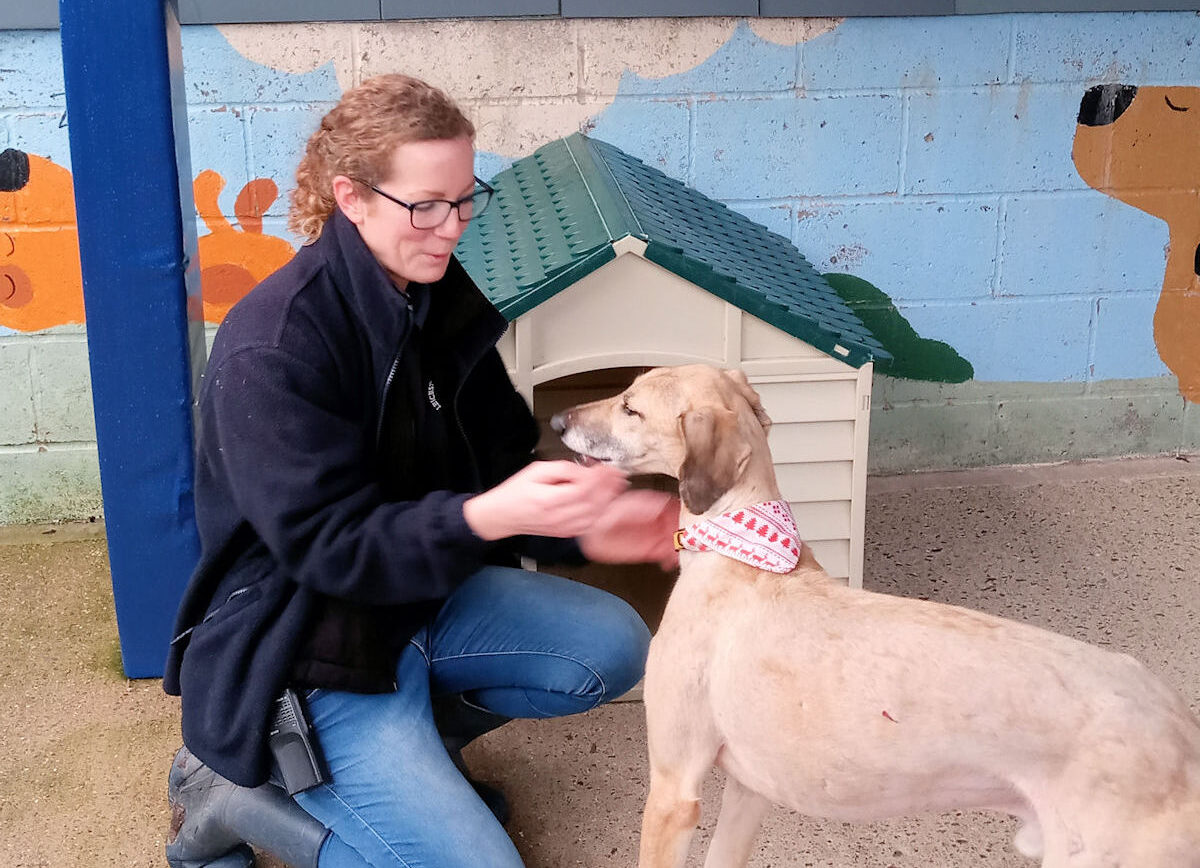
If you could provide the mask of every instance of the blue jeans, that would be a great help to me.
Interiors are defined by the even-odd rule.
[[[414,636],[398,661],[395,693],[367,695],[325,690],[310,691],[306,704],[331,777],[328,783],[295,796],[301,806],[333,831],[320,853],[319,868],[398,866],[405,868],[519,868],[523,864],[510,838],[450,759],[434,725],[430,696],[460,692],[472,703],[505,717],[544,718],[586,711],[630,689],[642,675],[649,639],[647,626],[628,604],[604,591],[558,577],[516,569],[488,567],[473,576],[451,596],[434,620]]]

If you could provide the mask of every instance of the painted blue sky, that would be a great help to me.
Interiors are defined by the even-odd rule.
[[[1151,321],[1165,265],[1166,224],[1087,188],[1070,161],[1078,104],[1088,86],[1101,81],[1170,85],[1200,85],[1200,20],[1190,12],[849,19],[827,34],[793,46],[767,42],[743,24],[713,56],[686,72],[654,80],[627,73],[613,102],[593,119],[589,134],[610,142],[790,238],[819,270],[857,274],[886,292],[923,336],[946,341],[973,363],[978,380],[1048,382],[1166,375],[1153,344]],[[183,34],[192,173],[214,168],[226,178],[222,209],[232,214],[234,196],[253,177],[271,177],[282,192],[263,229],[282,236],[286,196],[303,141],[341,92],[332,63],[300,76],[248,61],[214,27],[188,27]],[[15,61],[0,77],[4,141],[69,166],[63,111],[60,55],[54,34],[0,34],[0,54]],[[485,178],[509,164],[513,156],[482,152],[477,165]]]

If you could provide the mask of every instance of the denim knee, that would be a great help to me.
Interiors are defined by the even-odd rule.
[[[601,674],[604,684],[603,693],[596,704],[609,701],[620,696],[637,684],[644,674],[651,634],[648,627],[638,613],[627,602],[615,597],[612,611],[598,632],[606,638],[594,653],[601,655],[594,664]]]
[[[481,835],[468,846],[455,846],[443,848],[425,846],[419,854],[412,854],[417,864],[435,864],[441,868],[524,868],[524,864],[509,837],[497,823],[495,829]],[[330,835],[321,850],[318,859],[318,868],[412,868],[413,864],[395,851],[377,852],[367,858],[335,835]]]

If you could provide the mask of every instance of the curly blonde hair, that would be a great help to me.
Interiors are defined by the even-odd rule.
[[[310,137],[296,173],[296,185],[290,194],[288,228],[309,243],[315,241],[336,205],[332,190],[332,179],[339,174],[373,184],[386,180],[394,150],[399,145],[417,141],[474,138],[474,127],[455,103],[441,90],[413,77],[400,74],[385,74],[368,79],[344,93],[338,104],[324,116],[319,127]]]

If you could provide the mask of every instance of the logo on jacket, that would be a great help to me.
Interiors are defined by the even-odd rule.
[[[430,380],[427,387],[427,396],[431,406],[436,411],[440,411],[442,406],[436,396],[434,383]]]

